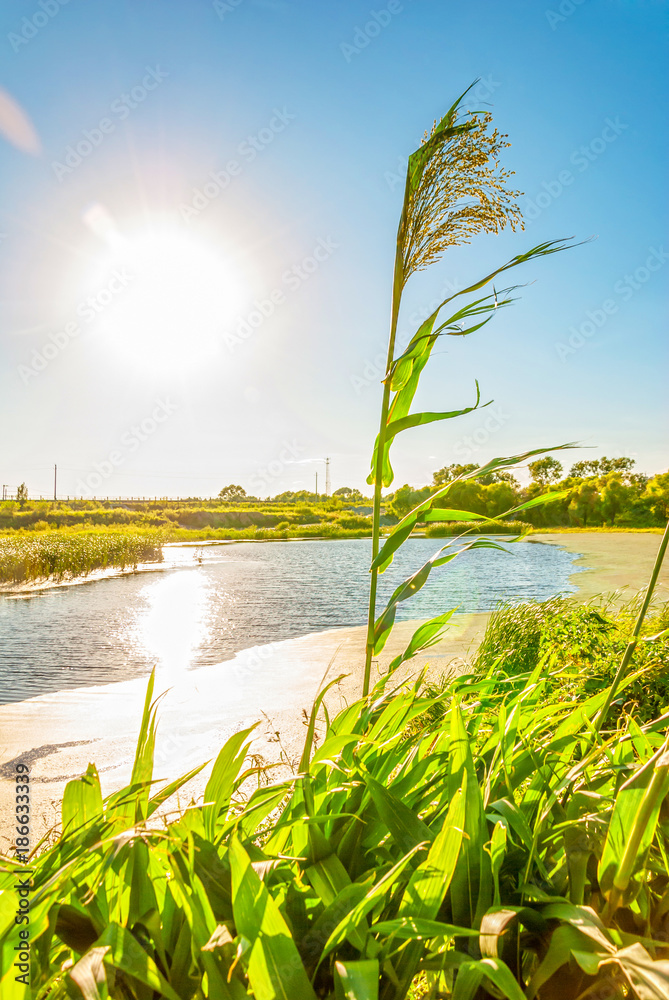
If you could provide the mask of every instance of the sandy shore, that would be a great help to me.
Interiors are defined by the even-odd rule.
[[[278,760],[282,750],[291,763],[299,760],[305,733],[303,720],[324,682],[347,674],[329,695],[329,708],[335,711],[359,697],[366,630],[358,627],[332,630],[244,650],[230,660],[184,673],[179,681],[168,690],[161,704],[154,777],[169,780],[216,756],[224,741],[235,732],[260,720],[252,751],[268,763]],[[147,680],[141,679],[50,694],[0,707],[0,851],[7,850],[11,837],[12,797],[16,763],[26,763],[31,767],[33,843],[59,820],[58,804],[66,781],[84,771],[89,761],[97,763],[105,795],[129,782]],[[462,670],[468,652],[482,632],[488,615],[460,615],[453,622],[448,638],[430,649],[429,663],[434,671]],[[408,642],[419,622],[401,622],[375,665],[375,678]],[[426,655],[415,659],[397,678],[417,673],[429,660]],[[207,770],[190,784],[186,799],[203,791]],[[157,672],[155,693],[164,691],[168,682]]]
[[[266,762],[277,761],[282,750],[290,761],[298,760],[305,732],[303,719],[322,683],[343,674],[349,675],[330,693],[331,710],[359,696],[364,650],[364,629],[357,627],[332,630],[242,651],[226,662],[185,672],[176,684],[157,673],[156,693],[173,684],[161,704],[155,777],[169,780],[214,756],[231,733],[260,720],[252,750]],[[6,850],[11,840],[12,785],[16,762],[31,765],[33,842],[58,821],[58,804],[66,781],[83,772],[90,760],[98,765],[105,795],[123,786],[129,779],[146,686],[146,678],[46,695],[0,707],[0,850]],[[616,590],[631,596],[646,585],[660,541],[656,533],[552,533],[533,534],[532,541],[559,545],[580,555],[573,581],[582,599]],[[488,615],[457,615],[444,641],[413,661],[405,673],[415,673],[428,662],[432,673],[463,669],[467,656],[481,640]],[[418,622],[400,623],[375,667],[378,674],[407,643]],[[190,785],[185,799],[202,793],[207,770]],[[669,566],[662,572],[659,594],[669,599]]]
[[[579,588],[577,598],[588,599],[597,594],[618,592],[621,600],[625,599],[646,588],[655,562],[661,539],[660,532],[569,532],[532,533],[528,541],[556,544],[571,552],[579,553],[580,557],[574,564],[581,571],[571,576],[571,582]],[[659,600],[669,600],[669,555],[665,560],[655,592]]]

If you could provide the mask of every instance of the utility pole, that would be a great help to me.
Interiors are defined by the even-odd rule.
[[[325,462],[326,468],[325,491],[326,496],[330,495],[331,488],[330,475],[330,458],[326,456]]]
[[[318,473],[316,470],[315,477],[315,490],[316,498],[318,498]]]
[[[58,465],[54,464],[54,501],[56,501],[57,497],[57,466]]]

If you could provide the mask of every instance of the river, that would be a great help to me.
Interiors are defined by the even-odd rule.
[[[341,626],[353,626],[365,623],[369,580],[370,539],[350,539],[165,547],[165,562],[160,569],[0,598],[0,703],[16,702],[45,693],[143,676],[157,663],[164,677],[177,679],[185,669],[224,661],[242,649]],[[569,581],[577,555],[553,545],[525,541],[506,545],[507,553],[485,548],[464,553],[447,566],[436,569],[422,591],[399,607],[398,619],[428,618],[454,607],[460,612],[489,611],[501,600],[543,599],[576,591]],[[425,538],[410,539],[380,581],[379,608],[400,582],[435,552],[441,542]]]

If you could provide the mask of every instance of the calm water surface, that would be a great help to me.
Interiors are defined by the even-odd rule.
[[[166,547],[166,570],[142,573],[42,591],[27,597],[0,597],[0,703],[18,701],[43,693],[137,677],[158,663],[164,676],[176,675],[189,668],[223,661],[241,649],[335,627],[365,624],[371,540],[366,539],[259,544],[255,543],[200,547]],[[576,590],[568,581],[577,555],[548,544],[525,542],[509,545],[506,553],[489,549],[473,550],[434,572],[424,590],[400,606],[398,619],[431,617],[456,606],[459,612],[489,611],[500,599],[542,599]],[[387,599],[402,579],[420,567],[439,547],[438,540],[412,538],[381,579],[380,600]]]

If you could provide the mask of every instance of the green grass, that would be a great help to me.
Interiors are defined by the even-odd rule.
[[[18,584],[49,579],[56,581],[87,574],[96,569],[136,567],[138,563],[161,560],[164,535],[158,531],[131,532],[121,530],[87,531],[22,533],[0,536],[0,582]]]

